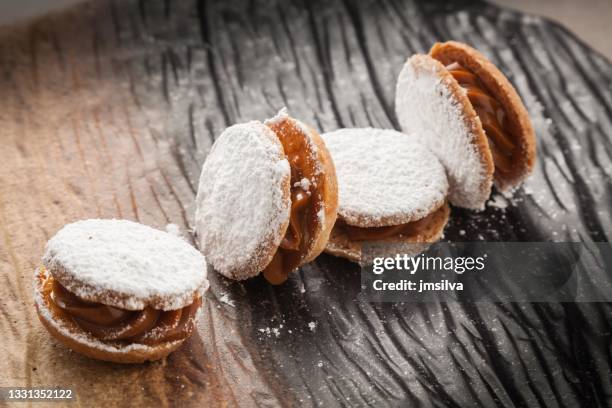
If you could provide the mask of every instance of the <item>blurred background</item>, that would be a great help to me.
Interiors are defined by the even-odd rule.
[[[610,38],[612,14],[612,0],[489,0],[500,5],[551,18],[566,26],[592,47],[612,60],[612,42]],[[0,24],[4,24],[25,19],[65,7],[84,0],[0,0]]]

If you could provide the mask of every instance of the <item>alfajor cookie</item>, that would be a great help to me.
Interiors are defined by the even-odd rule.
[[[275,117],[263,123],[256,121],[234,125],[226,129],[215,142],[202,168],[196,202],[196,232],[201,250],[215,269],[228,278],[239,280],[250,278],[261,272],[270,283],[279,284],[285,281],[291,271],[312,260],[323,251],[336,218],[337,206],[337,187],[335,169],[328,151],[319,135],[315,130],[292,118],[283,110]]]
[[[401,251],[414,254],[422,251],[430,243],[436,241],[441,237],[449,215],[449,208],[446,202],[448,183],[444,168],[433,153],[416,138],[393,130],[366,128],[342,129],[322,135],[335,163],[339,188],[338,219],[333,229],[326,249],[328,253],[361,263],[369,259],[362,251],[367,242],[370,248],[379,247],[383,251],[394,253]]]
[[[409,58],[399,74],[396,89],[396,112],[402,131],[419,135],[438,157],[447,170],[450,186],[449,200],[455,206],[481,210],[489,196],[493,182],[500,191],[507,191],[517,187],[533,171],[536,155],[536,145],[534,131],[526,109],[515,89],[499,69],[478,51],[462,43],[451,41],[435,44],[428,55],[415,55]]]
[[[186,242],[173,235],[127,220],[90,219],[66,225],[48,241],[42,263],[35,275],[35,302],[40,321],[54,337],[70,349],[96,359],[120,363],[138,363],[160,359],[178,348],[193,333],[204,293],[208,288],[206,262],[202,254]]]

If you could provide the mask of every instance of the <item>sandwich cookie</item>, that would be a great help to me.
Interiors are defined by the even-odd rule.
[[[209,286],[205,259],[200,252],[178,237],[131,221],[92,219],[68,224],[48,241],[41,266],[35,273],[35,303],[40,320],[50,333],[68,348],[92,358],[119,363],[138,363],[160,359],[178,348],[193,332],[202,301],[202,296]]]
[[[215,142],[203,166],[196,201],[196,230],[201,250],[215,269],[228,278],[242,280],[252,277],[263,271],[263,276],[272,284],[282,284],[292,271],[315,258],[323,251],[336,218],[337,206],[337,186],[335,169],[328,151],[318,133],[290,116],[283,110],[275,117],[263,123],[256,121],[234,125],[226,129]]]
[[[361,263],[368,261],[370,255],[363,253],[364,245],[368,243],[370,249],[377,247],[376,256],[402,251],[409,254],[416,254],[441,237],[450,212],[446,199],[448,184],[444,169],[434,154],[415,137],[392,130],[365,128],[339,130],[324,134],[323,138],[331,153],[336,167],[339,187],[338,220],[333,229],[325,252]]]
[[[481,53],[465,44],[452,41],[444,43],[436,43],[427,55],[415,55],[410,57],[400,72],[396,88],[396,112],[402,131],[419,135],[441,161],[447,170],[450,186],[449,201],[456,206],[479,210],[483,209],[490,194],[492,182],[502,192],[516,188],[533,171],[536,155],[536,145],[534,131],[526,109],[515,89],[501,71]]]

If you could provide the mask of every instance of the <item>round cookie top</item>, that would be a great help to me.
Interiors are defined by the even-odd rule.
[[[434,154],[418,141],[416,137],[387,129],[361,128],[339,130],[322,135],[335,163],[338,181],[339,195],[339,203],[338,214],[347,224],[367,228],[402,224],[421,219],[437,209],[444,203],[448,189],[448,184],[444,169]]]
[[[462,88],[441,63],[428,55],[414,55],[407,60],[400,73],[396,86],[396,96],[395,103],[396,113],[401,129],[405,132],[417,137],[434,152],[446,169],[450,185],[449,200],[454,205],[467,208],[481,210],[490,194],[493,178],[494,166],[488,142],[477,115]]]
[[[536,146],[535,133],[528,112],[515,88],[500,70],[480,52],[469,45],[454,41],[450,41],[443,43],[434,43],[428,55],[446,65],[456,63],[474,73],[487,89],[503,107],[511,128],[515,129],[513,136],[520,150],[520,154],[515,155],[512,171],[505,173],[495,172],[495,185],[502,191],[510,190],[518,186],[533,170],[536,158]]]
[[[254,276],[268,265],[285,234],[289,221],[290,203],[290,181],[291,171],[279,139],[269,127],[257,121],[234,125],[226,129],[217,139],[202,168],[196,202],[196,229],[201,249],[216,270],[227,277],[239,280]]]
[[[175,310],[191,304],[195,298],[202,295],[208,287],[206,260],[202,254],[182,239],[170,234],[132,221],[111,219],[90,219],[75,222],[65,226],[48,241],[43,259],[44,266],[68,291],[87,301],[100,303],[128,310],[141,310],[148,306],[162,310]]]

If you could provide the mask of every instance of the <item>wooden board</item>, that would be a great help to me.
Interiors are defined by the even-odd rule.
[[[344,126],[396,127],[393,98],[396,77],[407,55],[426,51],[435,40],[454,39],[471,43],[492,58],[516,86],[531,113],[538,136],[539,158],[535,174],[510,202],[497,195],[496,205],[479,214],[454,209],[445,237],[451,240],[558,240],[609,241],[612,222],[612,87],[612,65],[556,24],[482,3],[385,1],[218,1],[104,0],[86,4],[57,15],[0,30],[0,342],[0,386],[70,386],[77,394],[76,406],[408,406],[604,406],[612,404],[610,357],[612,307],[608,303],[518,304],[478,303],[370,304],[359,297],[359,269],[354,265],[325,255],[303,268],[281,287],[271,287],[259,279],[233,284],[212,273],[212,284],[198,333],[179,351],[159,362],[140,366],[121,366],[93,361],[70,352],[49,337],[36,318],[31,294],[33,269],[39,264],[46,240],[64,224],[81,218],[102,217],[128,218],[160,228],[175,222],[189,235],[200,167],[215,137],[229,124],[268,117],[285,105],[293,115],[325,132]]]

